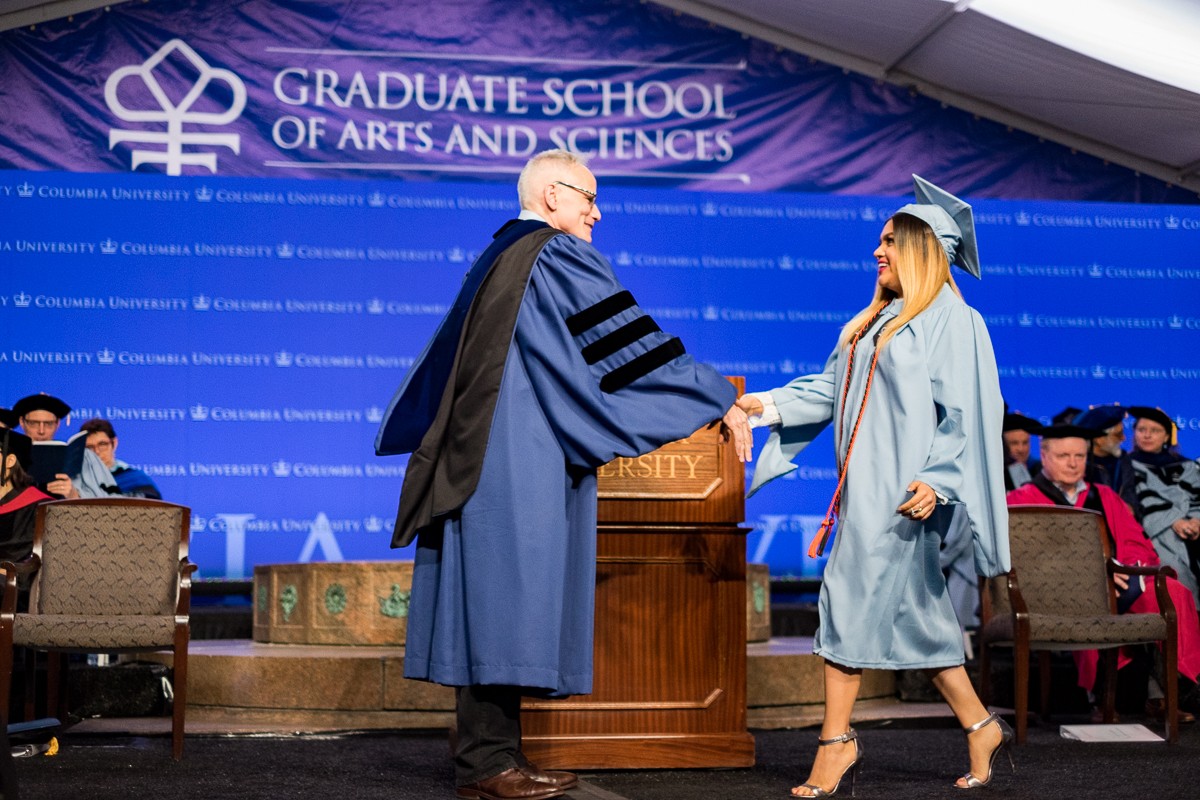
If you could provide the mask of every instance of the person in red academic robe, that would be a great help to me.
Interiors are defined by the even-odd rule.
[[[1056,425],[1041,429],[1042,473],[1031,482],[1008,493],[1008,505],[1061,505],[1096,510],[1103,514],[1113,541],[1116,560],[1124,564],[1157,566],[1160,562],[1153,545],[1126,505],[1115,491],[1106,486],[1084,482],[1091,430],[1071,425]],[[1200,694],[1195,685],[1200,672],[1200,623],[1190,591],[1176,579],[1167,578],[1168,591],[1177,611],[1178,633],[1178,673],[1192,683],[1181,693],[1181,706],[1194,713]],[[1138,591],[1141,586],[1125,576],[1117,576],[1117,585],[1123,591],[1118,606],[1122,613],[1159,613],[1159,606],[1154,591]],[[1080,686],[1090,692],[1095,684],[1098,660],[1098,651],[1075,651]],[[1122,654],[1118,663],[1123,666],[1130,660]]]

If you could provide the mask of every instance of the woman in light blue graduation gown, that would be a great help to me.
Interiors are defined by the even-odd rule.
[[[848,772],[852,780],[862,751],[849,724],[863,669],[926,669],[969,734],[971,769],[956,785],[965,789],[990,782],[994,757],[1008,742],[1007,726],[989,714],[976,695],[965,670],[962,636],[939,563],[939,549],[954,524],[969,523],[977,572],[991,577],[1009,570],[1001,429],[1003,409],[993,349],[982,317],[963,301],[949,273],[951,262],[979,275],[970,206],[916,177],[918,203],[903,207],[884,227],[875,255],[880,270],[873,302],[849,323],[821,373],[800,378],[779,389],[747,395],[738,403],[772,431],[758,461],[750,492],[796,468],[791,462],[821,430],[833,422],[839,467],[846,463],[837,532],[825,570],[819,603],[820,624],[813,651],[825,658],[826,717],[816,761],[808,782],[792,790],[795,796],[822,796],[835,790]],[[857,421],[858,428],[849,462],[846,456]]]

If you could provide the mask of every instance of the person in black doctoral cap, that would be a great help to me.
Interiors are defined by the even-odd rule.
[[[1018,413],[1005,413],[1002,426],[1002,432],[1005,448],[1005,491],[1010,491],[1027,483],[1041,471],[1041,461],[1031,458],[1031,434],[1042,427],[1038,421]]]
[[[1089,482],[1105,484],[1120,494],[1125,482],[1131,479],[1128,454],[1121,448],[1126,439],[1124,425],[1127,409],[1117,404],[1093,406],[1077,415],[1071,423],[1094,431],[1098,434],[1092,440],[1089,452],[1089,466],[1085,477]]]
[[[40,393],[23,397],[15,403],[12,410],[18,419],[22,430],[33,442],[46,442],[53,441],[63,419],[69,416],[71,407],[61,399],[45,393]],[[80,493],[67,474],[59,474],[43,488],[54,496],[71,499],[80,497]]]
[[[1181,582],[1189,588],[1200,606],[1200,464],[1175,451],[1177,427],[1172,419],[1162,409],[1146,406],[1131,406],[1129,412],[1134,419],[1134,447],[1128,458],[1130,479],[1122,496],[1130,505],[1164,562],[1175,569]]]
[[[20,424],[18,415],[13,411],[7,408],[0,407],[0,429],[6,428],[11,429],[15,429]]]
[[[52,498],[32,485],[32,481],[27,472],[30,465],[32,445],[30,438],[10,429],[0,430],[0,561],[14,561],[22,559],[31,552],[34,535],[34,526],[37,506]]]

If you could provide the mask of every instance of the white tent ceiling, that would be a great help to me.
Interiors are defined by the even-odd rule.
[[[830,0],[652,0],[662,5],[856,72],[911,89],[950,105],[1065,145],[1200,193],[1200,48],[1200,0]],[[0,30],[32,25],[115,3],[87,0],[0,0]]]

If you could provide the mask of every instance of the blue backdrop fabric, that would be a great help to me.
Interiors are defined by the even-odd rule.
[[[373,437],[389,399],[454,298],[476,250],[518,209],[513,187],[482,183],[205,177],[10,171],[0,174],[0,258],[6,278],[0,301],[0,405],[39,390],[61,396],[76,407],[65,435],[91,415],[113,419],[124,459],[148,471],[168,499],[194,508],[192,555],[208,577],[245,575],[254,564],[316,559],[377,559],[411,555],[387,548],[405,458],[373,456]],[[984,280],[960,279],[967,301],[983,314],[994,341],[1004,393],[1012,408],[1045,419],[1068,404],[1112,403],[1160,405],[1180,422],[1182,450],[1194,457],[1200,422],[1200,271],[1191,255],[1200,241],[1200,211],[1192,207],[975,200]],[[695,355],[728,375],[745,375],[749,390],[767,389],[821,368],[842,324],[869,300],[875,276],[873,251],[885,217],[906,201],[900,197],[694,192],[606,185],[602,179],[596,243],[646,311]],[[781,574],[816,575],[822,565],[803,556],[836,483],[828,432],[800,458],[800,468],[748,501],[749,555]]]

